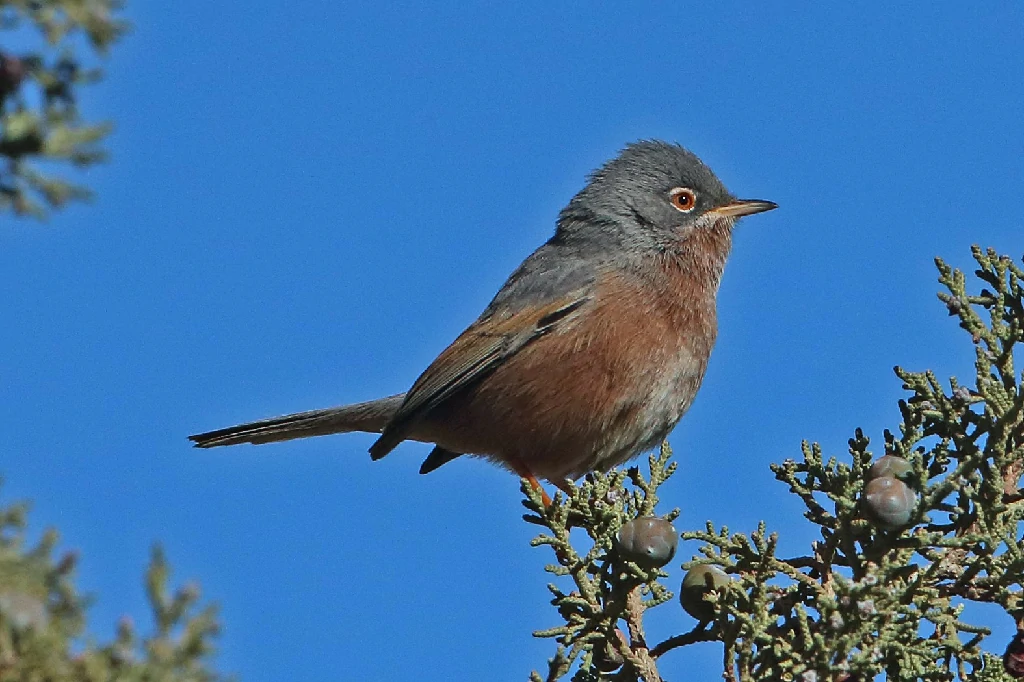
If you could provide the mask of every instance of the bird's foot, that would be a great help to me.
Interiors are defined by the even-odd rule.
[[[553,504],[553,500],[526,464],[519,460],[511,460],[509,463],[517,475],[526,480],[532,489],[539,492],[544,506],[549,507]]]

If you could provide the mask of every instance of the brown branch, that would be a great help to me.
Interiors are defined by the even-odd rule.
[[[643,603],[640,585],[632,589],[627,595],[623,616],[628,626],[630,642],[628,648],[623,641],[621,653],[640,677],[647,682],[663,682],[656,664],[647,646],[642,623],[643,615],[646,608]]]
[[[671,637],[658,644],[649,651],[652,658],[656,659],[674,649],[699,642],[712,641],[717,641],[719,638],[719,633],[717,629],[713,627],[708,627],[705,623],[697,626],[689,632]]]

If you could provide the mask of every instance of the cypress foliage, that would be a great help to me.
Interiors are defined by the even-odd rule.
[[[99,61],[128,29],[128,23],[117,16],[123,4],[119,0],[0,0],[0,26],[20,43],[34,43],[34,50],[17,54],[0,47],[0,156],[5,162],[0,165],[0,210],[40,218],[72,201],[89,199],[92,195],[86,187],[68,179],[68,165],[80,169],[104,160],[105,153],[100,143],[112,129],[110,122],[91,122],[81,117],[77,105],[80,88],[102,79]],[[82,175],[71,169],[72,177]]]
[[[209,668],[208,659],[213,650],[212,641],[219,630],[213,606],[199,607],[199,587],[189,583],[171,592],[168,586],[170,570],[161,550],[155,547],[144,581],[153,617],[152,635],[140,637],[132,621],[126,617],[118,625],[115,640],[101,644],[85,632],[85,609],[88,600],[78,593],[72,580],[78,555],[69,553],[57,558],[53,556],[58,537],[56,531],[47,531],[38,545],[29,548],[25,543],[26,505],[16,505],[0,510],[0,682],[27,680],[55,682],[135,682],[146,680],[213,682],[228,680]]]
[[[771,466],[777,480],[801,500],[818,537],[803,556],[779,557],[776,536],[764,522],[747,534],[713,524],[681,533],[682,547],[697,553],[681,567],[688,572],[679,596],[684,609],[698,619],[694,628],[656,640],[644,630],[643,612],[653,607],[678,608],[664,569],[639,565],[624,552],[619,529],[655,512],[657,487],[675,471],[667,444],[650,460],[647,478],[636,469],[588,476],[569,496],[558,495],[553,505],[545,508],[536,492],[524,485],[526,520],[545,528],[533,544],[551,546],[557,561],[545,569],[568,584],[551,584],[552,602],[564,624],[534,633],[555,640],[557,649],[545,672],[530,675],[535,682],[571,676],[573,680],[661,680],[659,661],[675,649],[701,641],[722,642],[724,678],[730,682],[770,680],[811,682],[872,680],[882,673],[888,680],[1009,680],[1024,677],[1024,636],[990,646],[988,629],[973,622],[973,603],[995,604],[1024,631],[1024,543],[1021,539],[1024,493],[1018,485],[1024,468],[1024,374],[1015,374],[1014,349],[1024,338],[1024,272],[1010,257],[973,247],[981,288],[968,289],[967,276],[937,258],[942,303],[965,331],[975,358],[975,376],[967,383],[954,378],[944,385],[932,372],[894,368],[909,396],[898,403],[900,422],[896,432],[884,431],[878,458],[865,434],[858,428],[845,455],[826,455],[818,444],[804,442],[800,458]],[[571,528],[583,528],[590,542],[580,550],[569,540]],[[680,624],[694,620],[680,611]],[[661,518],[676,520],[676,509]]]

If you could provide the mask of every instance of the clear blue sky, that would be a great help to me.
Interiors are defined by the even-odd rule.
[[[934,255],[969,267],[969,246],[976,241],[1019,256],[1024,252],[1024,39],[1021,5],[904,4],[902,9],[814,3],[751,11],[747,4],[500,4],[385,7],[385,2],[131,4],[135,32],[114,51],[107,80],[83,100],[88,116],[116,119],[111,163],[89,174],[100,198],[40,225],[4,218],[0,228],[0,426],[3,499],[32,498],[34,527],[59,526],[64,546],[82,549],[80,585],[98,596],[90,617],[94,632],[108,636],[122,612],[146,622],[141,576],[151,542],[163,542],[179,579],[200,579],[205,595],[221,603],[225,628],[217,665],[250,681],[521,679],[544,664],[554,645],[529,633],[559,622],[547,602],[546,552],[527,546],[535,530],[520,520],[518,480],[479,461],[458,461],[425,478],[415,473],[428,447],[409,443],[381,462],[370,463],[366,434],[198,453],[184,440],[188,434],[263,416],[366,399],[402,390],[478,314],[514,266],[552,233],[555,215],[595,166],[638,137],[676,140],[700,154],[738,196],[775,200],[781,209],[741,223],[719,297],[720,339],[698,401],[672,436],[681,472],[665,489],[665,509],[682,508],[681,530],[712,520],[748,532],[763,518],[794,554],[815,537],[796,501],[769,473],[769,463],[798,455],[802,437],[840,456],[857,425],[875,438],[898,425],[896,364],[969,377],[974,356],[936,298]],[[720,645],[704,644],[673,653],[662,665],[669,678],[715,679],[720,669]],[[688,630],[693,622],[672,604],[651,614],[653,637]]]

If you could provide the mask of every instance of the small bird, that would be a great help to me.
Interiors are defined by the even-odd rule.
[[[243,443],[257,444],[354,431],[380,433],[368,452],[377,461],[406,439],[435,444],[419,471],[426,474],[464,454],[481,456],[537,484],[538,477],[561,486],[593,470],[605,471],[659,445],[690,407],[701,384],[717,334],[716,297],[737,218],[777,208],[771,201],[736,199],[698,157],[681,146],[659,141],[638,141],[591,174],[586,185],[559,214],[555,234],[515,270],[480,316],[428,366],[407,392],[357,404],[298,413],[190,436],[197,447],[206,448]]]

